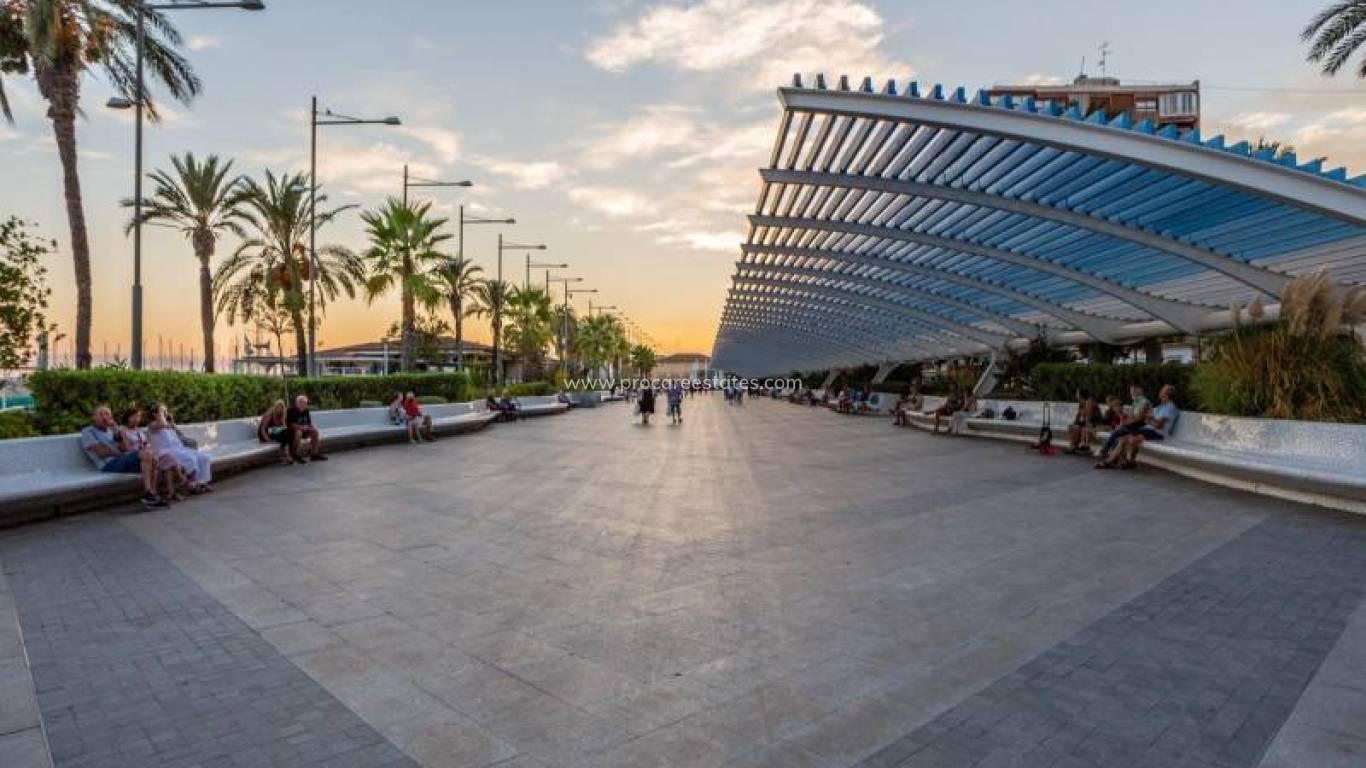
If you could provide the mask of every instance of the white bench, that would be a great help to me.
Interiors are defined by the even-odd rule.
[[[620,395],[614,395],[609,391],[590,391],[572,390],[565,393],[569,401],[570,407],[595,407],[600,404],[622,399]]]
[[[555,394],[545,396],[528,396],[514,397],[513,400],[517,407],[517,417],[524,418],[560,414],[566,412],[569,408],[569,404],[562,401]]]
[[[142,487],[138,475],[104,473],[95,470],[80,450],[78,434],[0,440],[0,527],[135,497]],[[278,445],[258,442],[255,419],[235,419],[222,421],[182,425],[182,430],[211,455],[216,475],[275,460]],[[329,451],[404,439],[405,427],[389,424],[387,407],[313,411],[313,422],[321,430],[325,448]],[[496,417],[480,402],[425,406],[424,411],[433,418],[433,430],[439,434],[452,434],[480,429]]]
[[[1230,417],[1183,411],[1170,439],[1146,442],[1139,456],[1142,463],[1155,465],[1177,473],[1269,495],[1366,513],[1366,425]]]
[[[1221,416],[1186,411],[1181,413],[1172,435],[1164,441],[1147,441],[1139,454],[1139,462],[1209,482],[1283,498],[1366,514],[1366,425],[1325,423]],[[1030,441],[1037,440],[1044,405],[1050,405],[1055,446],[1066,446],[1066,430],[1076,413],[1076,404],[1034,401],[985,400],[978,407],[989,407],[998,415],[995,419],[968,418],[965,432],[991,438]],[[926,397],[923,412],[909,415],[911,424],[928,430],[933,424],[932,412],[944,399]],[[1013,406],[1021,417],[1014,422],[998,418],[1006,406]],[[1107,431],[1096,433],[1103,438]]]

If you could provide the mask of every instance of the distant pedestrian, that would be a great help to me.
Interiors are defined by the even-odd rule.
[[[683,389],[680,383],[674,382],[667,392],[668,414],[673,424],[682,424],[682,419],[681,409],[683,397]]]
[[[649,425],[649,417],[654,413],[655,401],[655,395],[653,390],[649,385],[645,385],[640,388],[637,409],[642,417],[642,425]]]

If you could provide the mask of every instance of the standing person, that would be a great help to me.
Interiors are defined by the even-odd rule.
[[[683,388],[679,382],[674,382],[667,392],[668,415],[669,415],[673,424],[682,424],[681,408],[683,397]]]
[[[280,449],[280,463],[288,465],[294,463],[295,458],[292,452],[293,436],[286,422],[287,408],[284,399],[277,399],[271,407],[260,418],[258,422],[258,440],[263,443],[276,443]]]
[[[415,444],[423,440],[430,442],[435,440],[432,431],[432,418],[423,412],[414,392],[408,391],[403,399],[402,405],[409,441]]]
[[[291,433],[291,453],[296,463],[305,463],[310,460],[317,461],[326,461],[327,457],[322,451],[322,443],[319,430],[312,424],[308,397],[301,394],[295,398],[294,405],[286,411],[286,423]],[[309,442],[309,455],[305,458],[301,453],[302,443],[306,438]]]
[[[154,455],[148,447],[126,451],[120,447],[119,435],[110,408],[102,405],[92,410],[91,423],[81,430],[79,437],[80,448],[98,471],[122,474],[141,474],[144,493],[142,499],[143,506],[150,508],[163,508],[169,505],[156,492],[156,464]]]
[[[210,491],[212,478],[210,456],[205,452],[197,450],[197,443],[183,434],[175,423],[172,415],[162,403],[152,408],[152,418],[148,428],[150,445],[157,457],[158,466],[164,470],[175,469],[186,481],[191,493],[205,493]]]
[[[649,416],[654,413],[655,401],[655,395],[652,387],[648,384],[643,384],[639,393],[638,406],[639,412],[642,417],[642,425],[649,425]]]

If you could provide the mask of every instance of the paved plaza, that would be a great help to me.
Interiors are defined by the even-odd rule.
[[[386,766],[538,768],[1012,766],[1273,768],[1366,765],[1366,519],[1195,483],[1160,471],[1096,472],[1083,459],[1035,456],[1018,443],[933,436],[874,420],[762,400],[728,408],[717,394],[686,400],[684,426],[634,426],[623,404],[569,413],[421,446],[393,445],[340,454],[324,465],[268,468],[224,480],[214,494],[162,511],[112,510],[0,533],[0,766],[71,768]]]

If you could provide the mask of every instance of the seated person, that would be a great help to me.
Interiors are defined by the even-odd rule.
[[[1147,424],[1152,408],[1151,403],[1147,399],[1141,386],[1135,384],[1130,387],[1131,403],[1125,413],[1122,424],[1111,432],[1105,443],[1096,455],[1102,460],[1096,463],[1096,468],[1113,468],[1119,466],[1120,447],[1124,440]]]
[[[898,398],[893,408],[894,419],[893,424],[896,426],[906,426],[908,423],[907,414],[913,411],[910,407],[911,398],[911,394],[907,393]]]
[[[917,413],[922,411],[924,403],[923,397],[919,391],[918,386],[912,386],[909,396],[908,409],[910,412]]]
[[[837,408],[837,412],[842,413],[848,413],[850,405],[850,392],[847,386],[839,391],[836,402]]]
[[[486,395],[485,405],[487,409],[492,412],[499,412],[501,409],[501,405],[491,392]]]
[[[499,403],[499,409],[503,416],[503,420],[508,421],[516,421],[518,417],[518,406],[514,399],[508,395],[505,390]]]
[[[406,429],[410,443],[417,443],[422,440],[431,441],[435,440],[432,430],[432,420],[430,416],[424,413],[414,393],[410,391],[404,396],[401,406],[404,416]]]
[[[984,416],[984,414],[978,412],[978,398],[972,390],[968,390],[964,393],[962,406],[951,415],[950,422],[951,432],[955,434],[962,434],[968,418]]]
[[[164,404],[157,404],[151,410],[152,417],[148,429],[150,446],[156,455],[158,467],[163,470],[173,470],[186,482],[191,493],[205,493],[211,490],[210,484],[212,480],[211,459],[207,453],[197,449],[197,442],[183,434],[175,423],[173,417]]]
[[[263,443],[277,443],[280,449],[280,464],[293,464],[295,459],[292,453],[293,436],[286,422],[287,409],[284,399],[277,399],[270,409],[262,414],[258,422],[257,436],[259,441]]]
[[[1086,389],[1079,389],[1076,393],[1078,405],[1076,414],[1068,429],[1069,447],[1063,452],[1074,455],[1083,454],[1089,454],[1090,446],[1095,434],[1095,427],[1100,421],[1099,407],[1094,397]]]
[[[391,424],[398,426],[402,426],[406,424],[407,420],[404,408],[405,397],[403,391],[395,392],[394,397],[389,404],[387,410],[387,416]]]
[[[1118,397],[1112,396],[1107,398],[1106,409],[1102,422],[1106,425],[1108,430],[1113,430],[1118,428],[1123,424],[1124,418],[1122,403]]]
[[[291,453],[296,463],[305,463],[310,460],[315,461],[326,461],[328,457],[323,453],[320,432],[312,423],[308,397],[301,394],[296,397],[293,406],[286,411],[286,424],[290,430],[291,440]],[[309,441],[309,454],[306,458],[301,452],[303,440]]]
[[[169,505],[156,492],[156,471],[154,455],[148,446],[125,451],[120,445],[112,413],[108,407],[102,405],[95,408],[91,416],[91,423],[81,430],[79,437],[80,448],[98,471],[122,474],[141,474],[144,493],[141,501],[147,508],[163,508]]]
[[[121,451],[136,451],[151,450],[149,438],[146,429],[142,427],[143,413],[142,409],[135,407],[124,412],[118,434]],[[153,487],[157,488],[159,479],[164,479],[167,491],[163,498],[175,496],[175,483],[177,475],[174,471],[165,471],[154,468]]]
[[[1107,462],[1129,470],[1136,466],[1136,458],[1144,442],[1149,440],[1160,441],[1168,437],[1176,425],[1179,415],[1179,410],[1174,402],[1174,386],[1167,384],[1159,390],[1159,404],[1151,410],[1147,422],[1122,439],[1119,445],[1114,451],[1115,457],[1107,457]]]
[[[955,388],[942,405],[933,412],[935,419],[932,434],[939,435],[941,422],[944,418],[949,417],[956,413],[964,408],[965,401],[959,389]]]

